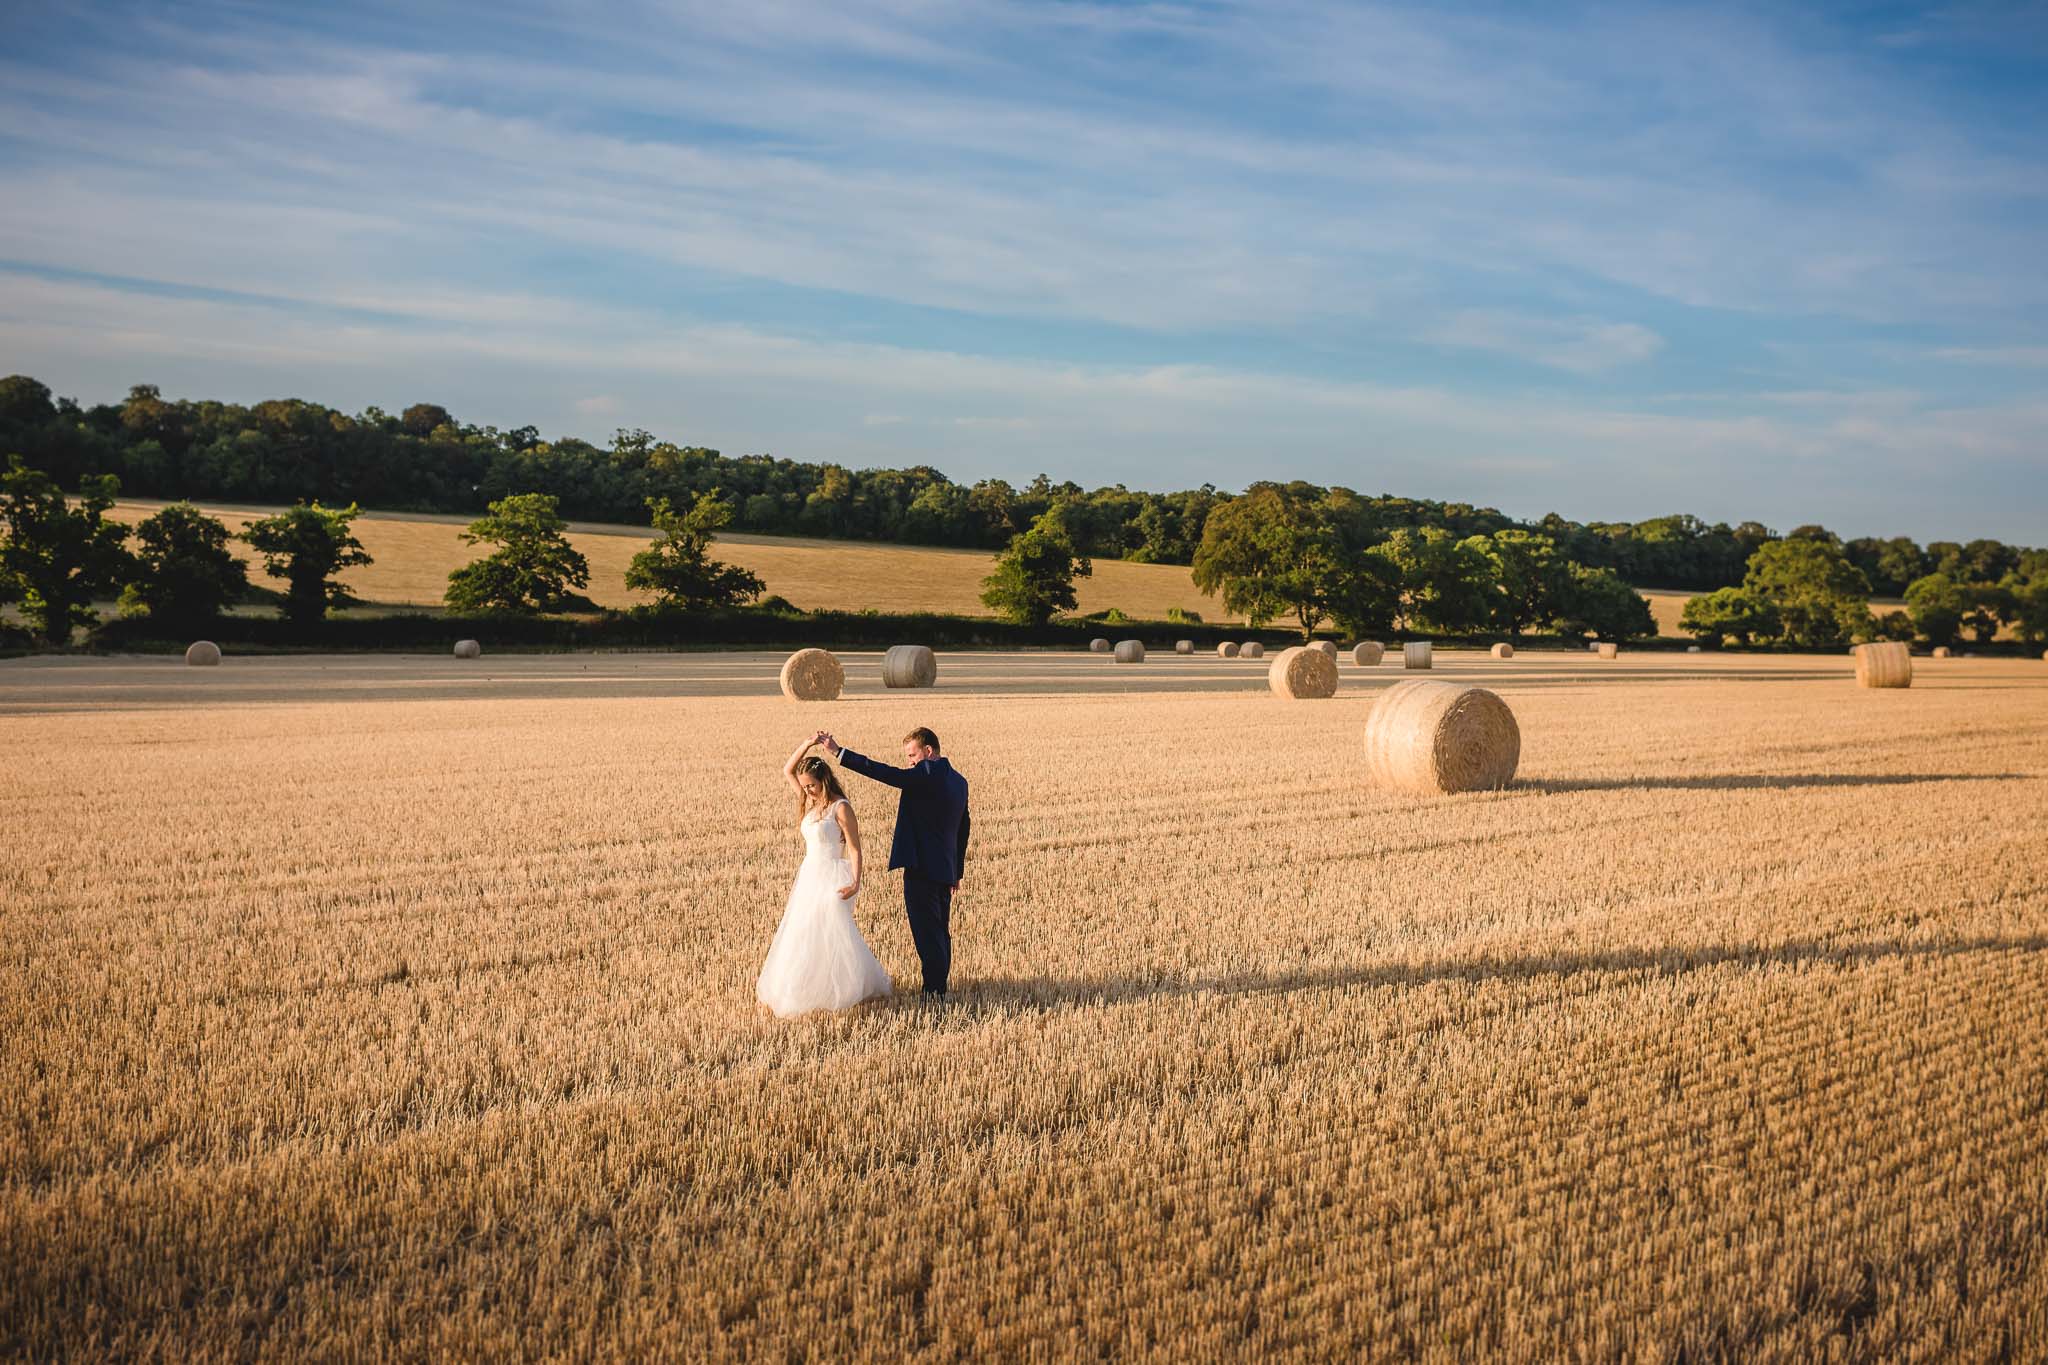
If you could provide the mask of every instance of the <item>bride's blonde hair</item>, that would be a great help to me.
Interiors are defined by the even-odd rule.
[[[797,766],[799,777],[807,775],[817,779],[825,799],[822,804],[826,806],[844,798],[844,791],[831,765],[819,756],[812,755],[803,759]],[[801,788],[800,782],[799,799],[799,818],[808,814],[812,803],[809,793]]]

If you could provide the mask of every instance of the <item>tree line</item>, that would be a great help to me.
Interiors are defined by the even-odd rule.
[[[1388,526],[1370,501],[1305,484],[1258,483],[1212,512],[1193,558],[1193,585],[1257,627],[1286,618],[1307,637],[1326,625],[1347,636],[1530,634],[1629,640],[1656,630],[1647,602],[1613,570],[1576,563],[1550,536],[1513,527],[1463,537],[1436,527]],[[118,595],[122,615],[141,615],[172,631],[198,631],[253,593],[246,568],[228,546],[240,538],[285,587],[277,603],[286,623],[310,628],[354,600],[339,575],[373,561],[350,529],[361,510],[304,502],[250,523],[239,535],[188,503],[171,503],[132,529],[106,518],[120,487],[112,474],[84,478],[75,497],[16,454],[0,476],[0,608],[17,608],[40,643],[66,645],[77,627],[98,623],[96,603]],[[2025,551],[1996,584],[1927,573],[1908,586],[1906,610],[1872,615],[1869,580],[1838,539],[1813,528],[1757,547],[1738,586],[1693,597],[1682,616],[1683,628],[1712,643],[1823,646],[1879,637],[1950,643],[1966,628],[1984,643],[2005,625],[2032,643],[2048,637],[2048,552]],[[458,612],[524,615],[590,611],[588,561],[571,543],[554,494],[520,493],[494,500],[459,536],[484,552],[450,574],[443,601]],[[790,611],[753,573],[710,558],[713,539],[733,516],[729,503],[703,493],[684,511],[657,497],[644,510],[658,535],[628,563],[625,586],[651,594],[655,613],[723,612],[755,605]],[[983,584],[983,603],[1014,624],[1039,627],[1077,606],[1074,581],[1093,572],[1073,530],[1078,508],[1058,501],[1012,538]]]
[[[1261,482],[1211,513],[1192,563],[1194,584],[1257,626],[1288,617],[1306,639],[1325,624],[1352,638],[1413,634],[1638,638],[1656,630],[1648,604],[1617,572],[1573,560],[1564,542],[1540,532],[1511,527],[1462,537],[1441,528],[1388,525],[1369,501],[1311,485]],[[1965,629],[1985,644],[2006,626],[2030,644],[2048,639],[2048,551],[2031,550],[1921,573],[1906,585],[1904,610],[1871,611],[1872,580],[1843,541],[1817,526],[1756,546],[1737,585],[1692,597],[1681,614],[1681,628],[1706,643],[1814,648],[1885,638],[1951,645]],[[983,604],[1021,624],[1041,624],[1077,604],[1073,580],[1092,574],[1092,564],[1056,505],[1011,542],[984,583]]]
[[[362,509],[304,502],[250,523],[239,534],[187,502],[172,503],[132,528],[106,518],[120,490],[115,475],[88,476],[70,497],[47,472],[30,468],[16,453],[0,475],[0,607],[19,611],[35,644],[64,646],[78,628],[99,624],[98,602],[116,598],[122,616],[145,616],[171,633],[204,631],[229,609],[257,595],[231,542],[246,542],[270,575],[286,584],[277,601],[280,618],[297,628],[317,627],[332,610],[359,603],[340,578],[343,571],[374,562],[350,528]],[[597,609],[579,590],[589,583],[588,560],[570,544],[552,494],[516,494],[497,500],[459,535],[487,552],[451,573],[443,602],[456,612],[536,615]],[[706,495],[681,514],[661,499],[646,509],[658,536],[629,562],[625,585],[652,593],[657,612],[701,612],[753,605],[764,590],[757,575],[710,559],[708,547],[730,514],[725,505]],[[14,630],[0,618],[0,636]]]
[[[546,441],[532,425],[505,430],[462,422],[437,403],[416,403],[394,416],[374,406],[355,415],[295,398],[245,404],[165,398],[154,385],[136,385],[122,402],[84,406],[25,375],[0,379],[0,450],[14,451],[70,489],[88,475],[113,474],[131,496],[281,503],[303,502],[475,515],[509,494],[549,493],[565,518],[648,525],[655,500],[689,508],[706,493],[729,506],[733,530],[1001,550],[1055,506],[1076,550],[1091,556],[1192,566],[1210,517],[1234,497],[1211,486],[1165,493],[1052,481],[1042,473],[1020,487],[998,478],[959,485],[929,466],[859,470],[761,455],[737,457],[658,439],[644,430],[621,429],[606,447],[573,438]],[[1572,563],[1612,571],[1631,584],[1705,591],[1741,585],[1756,548],[1780,537],[1755,520],[1732,526],[1678,514],[1637,522],[1575,522],[1557,514],[1521,523],[1492,508],[1331,488],[1318,491],[1365,506],[1380,527],[1448,532],[1460,540],[1514,529],[1544,536]],[[1996,582],[2015,569],[2021,550],[1990,540],[1926,545],[1902,538],[1848,540],[1843,550],[1878,596],[1896,597],[1931,572],[1968,582]]]

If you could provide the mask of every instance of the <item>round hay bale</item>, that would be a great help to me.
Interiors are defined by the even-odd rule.
[[[1235,658],[1240,656],[1240,646],[1234,642],[1222,642],[1217,645],[1217,653],[1220,658]]]
[[[2048,662],[2048,649],[2043,651],[2042,658],[2044,662]]]
[[[1867,688],[1910,688],[1912,679],[1912,663],[1908,646],[1897,642],[1875,642],[1858,646],[1855,652],[1855,674],[1859,686]]]
[[[1181,655],[1192,655],[1194,651],[1194,644],[1191,640],[1184,639],[1175,641],[1175,653]]]
[[[1262,642],[1256,641],[1249,641],[1244,643],[1241,649],[1241,657],[1248,658],[1262,658],[1265,652]]]
[[[805,648],[790,655],[781,668],[779,681],[782,694],[788,699],[800,701],[830,701],[839,698],[844,684],[844,670],[839,660],[830,651],[820,648]]]
[[[1107,638],[1093,638],[1089,643],[1089,651],[1097,653],[1106,653],[1111,651],[1112,647],[1111,643]]]
[[[1587,645],[1588,651],[1592,653],[1597,653],[1601,646],[1599,641],[1589,641]]]
[[[1333,641],[1319,640],[1311,643],[1308,647],[1324,653],[1334,661],[1338,654],[1338,647]]]
[[[887,688],[920,688],[934,686],[936,678],[936,661],[931,648],[919,645],[897,645],[889,648],[883,656],[882,665],[883,681]]]
[[[1613,660],[1618,658],[1618,645],[1613,643],[1602,643],[1597,646],[1597,657],[1603,660]]]
[[[1268,671],[1269,686],[1275,695],[1287,699],[1322,699],[1334,696],[1338,682],[1338,670],[1334,650],[1326,651],[1309,646],[1297,646],[1284,649],[1274,656]]]
[[[1687,646],[1685,653],[1691,654],[1697,654],[1702,652],[1702,646],[1695,644]]]
[[[1118,642],[1114,648],[1114,661],[1118,663],[1134,663],[1143,662],[1145,658],[1145,647],[1141,641],[1132,639]]]
[[[1433,668],[1433,646],[1427,642],[1411,642],[1403,645],[1403,661],[1405,669],[1414,670],[1428,670]]]
[[[1951,657],[1951,651],[1949,647],[1943,646],[1934,648],[1931,652],[1931,657],[1937,659],[1946,659]]]
[[[1449,683],[1417,680],[1397,683],[1384,692],[1368,716],[1364,740],[1368,782],[1377,787],[1419,795],[1434,795],[1504,787],[1513,777],[1519,761],[1520,733],[1510,708],[1492,691]]]
[[[1381,664],[1384,653],[1384,646],[1378,642],[1359,642],[1352,651],[1354,664],[1364,667],[1375,667]]]
[[[1514,657],[1514,648],[1511,644],[1504,642],[1493,644],[1490,652],[1492,657],[1496,659],[1510,659]]]
[[[216,666],[220,664],[222,655],[218,645],[210,641],[201,640],[191,644],[185,653],[185,661],[188,666]]]
[[[478,641],[471,639],[464,639],[456,642],[453,647],[453,656],[459,659],[472,659],[479,658],[481,654],[481,647]]]

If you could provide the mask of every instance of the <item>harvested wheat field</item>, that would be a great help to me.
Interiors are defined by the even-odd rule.
[[[293,659],[0,661],[0,951],[0,1350],[7,1354],[805,1357],[2042,1358],[2048,1342],[2048,679],[2040,662],[1956,661],[1889,692],[1856,688],[1852,661],[1442,654],[1432,676],[1497,689],[1521,726],[1520,773],[1507,791],[1422,799],[1361,786],[1365,710],[1402,669],[1344,666],[1332,700],[1276,699],[1259,662],[1157,655],[1122,669],[1100,656],[941,656],[936,690],[885,694],[874,655],[849,655],[838,701],[798,704],[776,692],[781,656]],[[796,737],[821,726],[884,758],[915,723],[932,725],[973,788],[974,842],[955,916],[957,1001],[936,1014],[899,999],[793,1025],[757,1018],[751,991],[800,850],[778,767]],[[895,886],[873,870],[857,918],[903,990],[917,971]],[[850,778],[871,854],[888,847],[891,793]]]

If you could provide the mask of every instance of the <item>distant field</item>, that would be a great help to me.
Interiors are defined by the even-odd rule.
[[[972,616],[989,614],[980,601],[981,581],[991,570],[995,556],[987,552],[819,539],[731,534],[718,537],[716,556],[760,574],[769,591],[807,609],[872,609],[884,612],[925,611]],[[361,598],[381,603],[440,606],[450,573],[475,557],[479,551],[458,538],[470,517],[448,514],[367,512],[354,525],[357,536],[376,562],[343,578]],[[1096,612],[1113,606],[1138,619],[1161,619],[1176,605],[1214,621],[1237,620],[1194,588],[1187,567],[1096,559],[1093,576],[1078,583],[1081,611]],[[652,600],[623,586],[628,561],[652,539],[647,527],[574,521],[568,539],[590,560],[590,597],[604,607],[624,608]],[[234,504],[203,504],[204,510],[237,529],[278,509]],[[123,500],[109,516],[130,524],[143,520],[165,504],[151,500]],[[258,581],[283,587],[258,573]]]
[[[717,557],[760,574],[769,591],[807,609],[927,611],[966,616],[988,615],[979,598],[981,581],[991,570],[995,556],[982,551],[734,533],[718,537]],[[378,512],[364,514],[355,524],[357,535],[376,562],[343,576],[356,593],[369,602],[439,608],[449,573],[477,555],[458,535],[472,518],[453,514]],[[1195,589],[1187,567],[1096,559],[1093,576],[1079,583],[1080,610],[1094,613],[1114,606],[1136,619],[1159,620],[1175,605],[1219,623],[1241,620]],[[647,527],[572,521],[569,539],[590,560],[590,597],[604,607],[626,608],[652,599],[623,587],[626,564],[651,538]],[[1691,591],[1645,588],[1661,636],[1681,637],[1678,622]],[[203,508],[236,529],[276,508],[209,502]],[[118,503],[109,516],[132,525],[164,506],[162,501],[134,499]],[[1902,604],[1879,600],[1872,607],[1881,612]],[[282,588],[257,570],[258,581]]]

